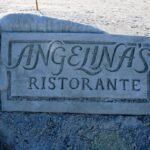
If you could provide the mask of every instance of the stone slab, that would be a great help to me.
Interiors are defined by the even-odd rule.
[[[117,114],[129,114],[138,115],[150,114],[150,75],[149,71],[150,61],[150,37],[139,37],[129,36],[86,33],[26,33],[2,32],[1,52],[2,62],[6,68],[8,79],[8,85],[7,90],[1,91],[2,111],[20,111],[43,112],[54,112],[77,113]]]

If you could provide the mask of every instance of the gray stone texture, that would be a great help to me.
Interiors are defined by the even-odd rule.
[[[150,116],[130,116],[108,115],[91,115],[63,114],[41,113],[19,113],[15,112],[11,113],[5,112],[0,112],[0,149],[5,150],[150,150]],[[1,19],[0,23],[0,27],[1,31],[24,31],[29,32],[34,31],[52,32],[51,28],[49,29],[50,25],[46,25],[47,21],[43,22],[42,19],[45,18],[50,21],[54,19],[49,19],[45,17],[38,16],[32,15],[18,14],[10,15]],[[64,26],[62,24],[58,29],[63,32],[95,32],[104,33],[100,30],[82,25],[77,25],[69,21],[70,24],[66,30],[64,30]],[[39,25],[38,27],[33,25],[32,22]],[[75,29],[71,30],[72,26],[76,26]],[[57,32],[57,28],[56,30],[53,32]],[[25,24],[27,28],[24,27]]]

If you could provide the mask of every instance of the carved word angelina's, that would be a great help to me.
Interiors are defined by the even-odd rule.
[[[139,73],[144,73],[148,71],[149,70],[149,66],[148,61],[150,54],[150,48],[139,46],[138,45],[131,46],[125,43],[116,43],[115,45],[111,45],[111,46],[106,44],[102,45],[98,44],[86,44],[88,45],[82,44],[72,44],[70,45],[65,43],[61,41],[55,41],[48,43],[46,50],[45,48],[42,44],[35,42],[37,43],[28,43],[22,48],[17,57],[12,63],[12,64],[6,67],[9,69],[13,69],[17,67],[21,64],[24,69],[27,70],[31,70],[35,69],[39,65],[39,61],[43,61],[41,62],[46,66],[51,65],[55,65],[57,66],[55,70],[53,70],[52,75],[59,75],[63,72],[65,65],[66,64],[71,67],[75,67],[75,70],[79,70],[84,72],[89,75],[94,75],[98,74],[104,70],[106,70],[109,72],[115,72],[119,71],[122,67],[131,68],[136,72]]]

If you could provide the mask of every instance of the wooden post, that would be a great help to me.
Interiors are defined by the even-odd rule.
[[[36,8],[37,12],[39,9],[38,4],[38,0],[36,0]]]

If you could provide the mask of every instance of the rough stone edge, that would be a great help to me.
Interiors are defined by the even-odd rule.
[[[8,14],[0,18],[0,32],[49,32],[72,33],[107,33],[103,31],[102,30],[92,26],[87,25],[74,22],[67,20],[60,19],[49,17],[44,16],[35,14],[27,13],[11,13],[13,14]]]

